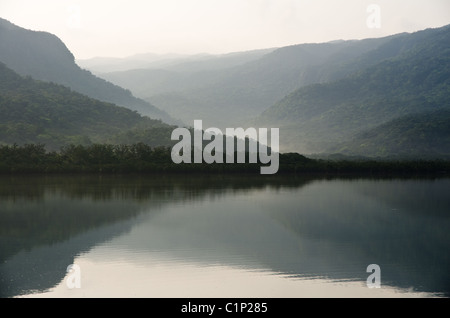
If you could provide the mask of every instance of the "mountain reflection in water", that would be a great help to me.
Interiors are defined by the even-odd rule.
[[[450,198],[446,195],[450,185],[449,179],[333,179],[278,176],[225,176],[162,175],[158,176],[102,176],[0,177],[0,297],[11,297],[50,293],[63,285],[67,266],[79,260],[103,265],[105,270],[115,263],[115,275],[128,269],[125,263],[139,266],[139,275],[162,285],[173,279],[183,284],[183,269],[176,268],[180,277],[167,277],[156,269],[185,263],[186,276],[197,270],[197,281],[201,286],[202,274],[209,279],[216,274],[214,285],[226,281],[224,268],[242,269],[246,273],[268,273],[292,282],[322,279],[332,282],[340,282],[343,291],[356,281],[364,287],[368,274],[365,267],[374,263],[380,265],[382,286],[435,296],[449,296]],[[241,286],[248,292],[247,298],[257,293],[261,285]],[[128,290],[124,286],[121,295],[134,295],[139,286],[134,285]],[[83,268],[83,278],[89,277],[89,268]],[[147,296],[145,290],[137,296]],[[232,290],[226,296],[233,297]],[[338,290],[337,296],[345,294]],[[295,293],[286,296],[296,297]]]

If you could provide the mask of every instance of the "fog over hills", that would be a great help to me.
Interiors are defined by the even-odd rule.
[[[378,63],[371,65],[338,80],[303,87],[288,95],[263,113],[257,120],[258,125],[278,125],[284,133],[284,147],[301,151],[305,153],[331,151],[337,144],[350,139],[356,135],[403,116],[441,109],[450,109],[450,26],[401,36],[393,39],[377,49],[360,58],[357,62],[382,57]],[[390,154],[394,155],[398,152],[403,152],[402,145],[398,144],[397,151],[391,147]],[[391,135],[391,143],[401,139],[401,135]],[[420,152],[420,148],[410,151]],[[368,154],[374,151],[366,149]],[[433,137],[440,137],[439,133]]]
[[[230,56],[208,57],[177,63],[158,63],[141,68],[99,74],[104,78],[131,91],[138,96],[153,101],[171,115],[189,125],[196,119],[202,119],[205,126],[220,127],[279,127],[281,131],[281,150],[308,154],[338,151],[337,145],[350,141],[359,134],[399,117],[448,107],[449,93],[448,89],[449,27],[442,27],[372,39],[303,44],[257,51],[234,53],[236,64],[227,64]],[[395,155],[394,147],[388,147],[390,151],[380,152],[384,155]],[[381,154],[373,149],[366,148],[366,155]],[[419,154],[421,147],[416,149],[410,144],[410,150]]]
[[[59,38],[52,34],[45,32],[38,32],[25,29],[15,25],[6,20],[0,18],[0,61],[19,74],[25,76],[30,76],[38,80],[57,83],[69,87],[73,90],[99,100],[116,104],[139,112],[144,115],[171,123],[177,123],[168,114],[148,102],[133,96],[131,92],[95,76],[90,72],[79,67],[76,63],[73,55]]]
[[[191,55],[175,54],[155,54],[153,53],[139,54],[123,58],[99,57],[88,59],[84,59],[76,60],[77,64],[84,68],[89,70],[96,74],[106,77],[110,74],[120,73],[131,70],[154,69],[163,69],[177,72],[181,71],[185,72],[189,71],[191,72],[219,70],[243,64],[258,58],[275,49],[261,49],[247,52],[235,52],[217,55],[204,53]]]
[[[99,76],[128,89],[138,96],[154,102],[174,117],[190,124],[195,119],[201,119],[211,126],[224,127],[232,127],[245,124],[252,118],[272,105],[287,94],[300,87],[312,83],[323,82],[349,72],[344,64],[384,43],[388,39],[370,39],[362,41],[339,41],[328,43],[296,45],[282,48],[238,53],[207,60],[168,65],[158,65],[151,68],[137,69],[119,72],[103,73]],[[230,57],[234,58],[235,64],[229,64]],[[211,68],[211,62],[216,64]]]
[[[24,78],[0,62],[0,136],[0,144],[12,145],[37,144],[44,144],[47,149],[58,151],[61,147],[71,144],[80,145],[87,145],[94,143],[128,144],[135,142],[143,142],[152,146],[167,146],[171,144],[170,135],[173,127],[158,120],[154,120],[123,107],[90,98],[61,85],[35,80],[29,77]]]
[[[450,26],[371,39],[302,44],[284,47],[216,55],[139,54],[126,58],[96,58],[76,62],[92,71],[87,71],[76,64],[73,56],[62,41],[52,34],[27,30],[0,19],[0,61],[7,68],[23,76],[30,76],[34,79],[59,84],[96,100],[111,103],[172,124],[192,126],[195,119],[203,120],[203,128],[212,127],[276,127],[280,128],[280,148],[282,152],[299,152],[304,154],[337,153],[366,156],[416,156],[425,152],[435,157],[448,156],[448,131],[445,127],[450,125],[446,110],[450,109]],[[164,141],[170,137],[168,128],[165,136],[160,136]],[[55,87],[48,87],[49,91],[55,91]],[[129,136],[123,129],[122,136]],[[71,94],[64,90],[65,97]]]

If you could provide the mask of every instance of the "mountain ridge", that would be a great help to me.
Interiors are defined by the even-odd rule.
[[[306,153],[325,151],[335,143],[339,143],[364,130],[370,129],[398,117],[423,111],[450,107],[450,27],[426,30],[400,38],[406,43],[386,43],[387,46],[408,47],[401,50],[399,55],[394,54],[389,58],[381,59],[380,62],[353,73],[338,80],[303,87],[291,93],[261,114],[256,121],[257,125],[277,125],[284,130],[287,146]]]
[[[151,119],[127,108],[96,100],[81,94],[61,85],[37,80],[30,77],[23,77],[0,63],[0,111],[2,115],[0,119],[0,144],[15,144],[19,145],[30,144],[44,144],[49,150],[58,150],[62,147],[71,144],[111,143],[122,144],[137,142],[143,142],[153,146],[171,146],[170,134],[174,127],[166,124],[159,120]],[[126,140],[122,140],[124,133],[128,135]]]
[[[47,32],[28,30],[15,25],[8,21],[0,18],[0,57],[0,61],[19,74],[25,76],[30,76],[38,80],[60,84],[69,87],[75,91],[95,99],[123,106],[155,119],[159,119],[172,124],[177,122],[163,111],[148,102],[133,96],[131,92],[109,82],[94,75],[90,72],[79,67],[75,62],[74,56],[63,42],[57,36]]]
[[[222,128],[231,127],[279,127],[281,132],[280,146],[282,151],[313,154],[340,149],[350,149],[352,140],[357,140],[367,132],[386,127],[394,131],[387,123],[400,125],[396,119],[402,118],[413,125],[405,116],[450,108],[450,25],[409,33],[401,33],[381,38],[301,44],[271,49],[232,53],[222,58],[204,56],[154,69],[144,69],[127,71],[129,78],[124,81],[131,86],[123,89],[80,68],[76,63],[73,55],[59,38],[48,33],[27,30],[0,19],[0,40],[5,44],[0,49],[0,62],[6,59],[5,65],[21,75],[59,84],[92,98],[92,94],[106,94],[107,98],[94,98],[141,112],[144,107],[149,112],[149,104],[133,96],[130,90],[136,91],[135,83],[141,84],[142,94],[148,92],[153,100],[164,109],[178,126],[191,125],[195,119],[201,119],[205,126]],[[122,140],[129,136],[123,129]],[[48,87],[50,93],[59,89]],[[38,102],[45,97],[34,96]],[[137,56],[144,59],[157,57]],[[138,103],[130,107],[131,100]],[[17,35],[17,40],[10,35]]]
[[[208,72],[200,68],[195,71],[178,70],[174,67],[161,67],[153,69],[137,69],[120,72],[105,73],[100,76],[118,85],[125,87],[144,99],[154,102],[174,117],[191,124],[194,119],[201,119],[210,126],[224,128],[246,124],[260,113],[271,107],[285,96],[304,86],[336,80],[395,56],[404,51],[411,49],[415,41],[412,37],[417,37],[419,32],[395,34],[381,38],[371,38],[360,40],[336,41],[317,43],[298,44],[274,49],[243,64]],[[427,36],[425,31],[421,37]]]

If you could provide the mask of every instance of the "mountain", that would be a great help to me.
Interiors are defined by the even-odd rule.
[[[137,62],[134,57],[122,59],[121,67],[131,67],[122,71],[113,71],[96,73],[101,77],[125,88],[132,90],[135,95],[144,98],[155,95],[198,88],[209,84],[219,76],[222,71],[235,67],[240,66],[257,59],[274,50],[275,49],[263,49],[245,52],[237,52],[219,55],[202,54],[190,56],[183,56],[164,59],[162,58],[152,62],[142,63],[142,67],[131,68],[132,64]],[[99,64],[102,60],[81,61],[92,70],[109,67],[104,64]],[[112,69],[119,67],[110,64],[109,66]]]
[[[148,102],[133,96],[131,92],[95,76],[91,72],[81,69],[75,62],[74,57],[61,40],[53,34],[28,30],[19,27],[4,19],[0,19],[0,61],[20,75],[30,76],[38,80],[57,83],[68,87],[80,93],[96,99],[132,109],[152,118],[171,123],[176,123],[167,113],[157,108]]]
[[[248,125],[249,120],[268,108],[285,96],[298,88],[315,83],[322,83],[337,79],[376,63],[388,57],[394,56],[410,45],[399,40],[404,35],[396,35],[384,38],[355,41],[337,41],[326,43],[303,44],[274,49],[235,53],[231,56],[224,57],[214,60],[221,63],[222,67],[210,68],[206,67],[207,61],[190,62],[188,68],[186,63],[167,66],[159,66],[152,69],[141,69],[101,74],[102,77],[118,85],[124,86],[138,96],[154,102],[174,117],[189,124],[195,119],[202,119],[207,125],[221,128]],[[223,58],[231,58],[240,59],[240,64],[225,64]],[[386,46],[390,42],[392,47]],[[386,49],[379,49],[385,45]]]
[[[107,57],[96,57],[88,59],[79,59],[75,61],[79,66],[92,72],[95,74],[126,71],[132,69],[151,68],[157,66],[170,64],[189,57],[185,55],[171,54],[157,54],[149,53],[147,54],[139,54],[123,58]]]
[[[363,64],[371,57],[378,57],[381,61],[354,72],[335,81],[305,86],[291,93],[264,112],[256,121],[257,126],[272,126],[279,127],[283,148],[308,153],[320,152],[335,150],[335,145],[350,139],[356,135],[403,116],[428,111],[450,108],[450,26],[426,30],[411,34],[400,35],[376,49],[357,59],[355,63]]]
[[[81,60],[77,60],[77,64],[106,79],[110,76],[117,77],[120,81],[122,72],[126,76],[126,72],[132,70],[160,70],[162,69],[175,72],[191,72],[219,70],[243,64],[258,58],[275,49],[263,49],[244,52],[236,52],[216,55],[212,54],[197,54],[193,55],[171,54],[157,54],[151,53],[143,54],[139,54],[123,58],[117,58],[99,57]],[[148,95],[143,96],[148,98]]]
[[[90,98],[61,85],[35,80],[30,77],[22,77],[0,62],[0,127],[0,144],[29,144],[34,143],[45,144],[49,150],[57,150],[61,147],[70,144],[111,143],[128,143],[143,142],[152,146],[168,146],[173,143],[170,139],[171,131],[175,128],[157,120],[151,119],[129,109]]]
[[[228,80],[230,70],[237,69],[243,67],[248,63],[257,60],[275,49],[262,49],[243,52],[236,52],[219,55],[198,55],[169,60],[157,61],[144,67],[122,71],[98,73],[98,75],[107,80],[130,90],[137,96],[146,100],[155,99],[156,103],[161,103],[161,107],[174,117],[187,124],[192,124],[194,119],[205,119],[210,126],[214,125],[223,127],[221,118],[230,118],[230,113],[216,113],[213,106],[222,101],[226,102],[229,94],[225,92],[225,98],[214,94],[220,92],[215,88],[209,88],[212,84],[221,81],[224,77]],[[221,104],[218,111],[223,111]],[[207,96],[212,93],[212,97]]]
[[[447,154],[442,148],[446,143],[445,131],[438,127],[433,131],[409,116],[422,116],[432,122],[436,121],[435,112],[450,110],[450,26],[411,33],[405,33],[374,39],[303,44],[286,47],[235,53],[219,56],[202,55],[192,56],[161,56],[149,54],[106,61],[102,59],[91,60],[93,66],[126,68],[138,65],[142,68],[101,74],[106,79],[100,79],[77,65],[72,54],[58,38],[48,33],[25,30],[0,19],[0,61],[21,75],[28,75],[39,80],[61,84],[89,97],[137,110],[154,118],[164,118],[170,122],[172,117],[190,127],[195,119],[202,119],[204,127],[279,127],[281,152],[298,152],[309,154],[342,152],[347,154],[387,156],[425,151],[438,156]],[[427,133],[421,135],[434,149],[427,148],[418,143],[414,146],[408,140],[407,147],[395,149],[395,145],[402,145],[399,127],[410,133],[410,140],[414,140],[416,133],[425,129]],[[144,133],[120,129],[117,133],[123,141],[146,138]],[[143,100],[150,100],[170,114],[148,115],[159,111]],[[48,95],[44,92],[41,97],[35,96],[37,103]],[[430,138],[441,138],[430,143]],[[29,98],[28,104],[36,103]],[[125,86],[126,90],[115,85]],[[141,99],[134,97],[129,90]],[[37,119],[43,114],[37,113]],[[384,139],[385,149],[381,144]]]
[[[420,158],[424,159],[431,158],[450,158],[450,109],[438,110],[402,116],[387,122],[374,128],[359,133],[349,141],[344,142],[336,146],[329,150],[341,154],[351,156],[360,156],[383,157],[388,156],[400,158]]]

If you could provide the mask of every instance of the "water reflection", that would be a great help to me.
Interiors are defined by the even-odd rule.
[[[108,282],[92,272],[120,274],[123,281],[121,295],[152,296],[177,295],[178,286],[194,275],[198,288],[189,295],[195,297],[207,290],[206,284],[214,278],[215,285],[232,281],[231,277],[242,277],[240,291],[248,290],[249,295],[261,288],[256,282],[270,280],[273,291],[279,278],[290,281],[322,278],[327,281],[357,282],[360,289],[368,275],[365,271],[367,264],[377,263],[382,267],[382,285],[448,296],[450,280],[447,270],[450,264],[449,250],[450,200],[446,195],[450,180],[324,180],[288,177],[176,176],[147,177],[89,177],[3,178],[0,183],[0,296],[9,297],[47,291],[58,291],[57,295],[65,295],[67,288],[62,283],[66,274],[66,266],[76,261],[84,264],[83,278],[96,277],[91,286],[101,298],[109,291]],[[159,284],[159,293],[154,294],[145,286]],[[164,295],[161,288],[171,286],[168,281],[175,283]],[[341,288],[348,289],[354,283],[347,283]],[[127,289],[125,281],[132,283]],[[255,283],[247,282],[254,277]]]

